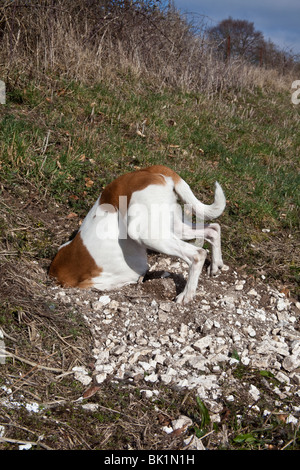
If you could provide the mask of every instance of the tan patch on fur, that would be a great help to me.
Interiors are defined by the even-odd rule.
[[[57,280],[59,284],[65,287],[74,287],[87,288],[92,286],[92,278],[100,275],[102,269],[98,267],[83,243],[81,236],[79,231],[73,241],[60,249],[51,264],[49,271],[49,275]],[[100,200],[100,205],[107,204],[106,209],[110,212],[115,209],[119,209],[119,196],[127,196],[127,206],[131,197],[134,192],[144,189],[151,184],[165,185],[166,183],[164,176],[172,178],[175,185],[181,180],[180,176],[169,168],[162,165],[156,165],[144,169],[122,175],[107,186],[102,193]]]
[[[156,184],[165,185],[166,183],[164,178],[162,175],[173,178],[174,184],[180,181],[181,177],[172,170],[162,165],[156,165],[144,169],[122,175],[116,179],[105,188],[101,195],[100,204],[109,204],[119,209],[119,196],[127,196],[127,205],[128,205],[133,192],[141,190],[152,184]]]
[[[79,231],[72,242],[65,246],[64,246],[59,250],[51,264],[49,271],[49,275],[57,280],[58,283],[64,287],[72,287],[87,288],[92,286],[91,279],[99,275],[102,271],[102,269],[98,267],[85,246],[84,245]]]
[[[162,174],[165,176],[170,177],[173,179],[175,185],[180,182],[181,178],[176,172],[169,168],[165,166],[161,165],[154,165],[143,170],[151,173]]]

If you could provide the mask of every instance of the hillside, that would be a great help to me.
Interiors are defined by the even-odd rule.
[[[37,86],[32,82],[24,88],[18,88],[8,93],[8,104],[1,107],[1,169],[7,190],[24,185],[36,190],[42,199],[50,199],[66,206],[66,216],[73,211],[81,219],[107,183],[122,173],[153,164],[164,164],[171,167],[187,180],[199,198],[208,201],[212,198],[214,181],[220,181],[227,198],[227,208],[222,220],[225,256],[229,262],[256,275],[263,275],[296,293],[297,275],[297,242],[299,195],[298,189],[299,145],[299,108],[291,104],[289,92],[275,92],[271,90],[244,91],[227,96],[208,98],[201,93],[189,92],[165,88],[157,89],[149,83],[130,76],[120,75],[112,83],[102,82],[89,86],[74,82],[55,83],[53,88]],[[50,256],[55,253],[56,248],[45,233],[46,240],[40,240],[31,251]],[[24,249],[24,233],[18,233],[14,245],[16,251]]]
[[[196,84],[194,71],[177,75],[174,61],[170,74],[137,61],[136,55],[130,63],[123,55],[121,63],[107,61],[98,76],[93,67],[90,75],[78,50],[77,77],[75,56],[62,57],[64,49],[62,41],[57,45],[62,55],[38,69],[25,49],[26,64],[16,52],[8,71],[7,62],[1,61],[0,77],[7,78],[6,105],[0,105],[0,344],[9,353],[0,369],[0,449],[16,449],[21,442],[30,442],[39,448],[72,449],[183,449],[186,436],[183,431],[168,434],[163,430],[182,414],[189,418],[189,434],[204,439],[200,442],[208,449],[299,448],[299,366],[287,364],[286,358],[299,358],[299,196],[299,106],[291,104],[291,84],[297,77],[239,62],[229,65],[210,60],[206,62],[207,88],[204,71]],[[206,202],[211,202],[215,180],[219,181],[226,193],[227,207],[219,221],[222,228],[223,258],[230,269],[211,280],[204,272],[195,301],[189,307],[177,308],[172,299],[184,283],[185,267],[177,261],[150,253],[151,272],[142,284],[110,293],[107,306],[98,301],[102,293],[57,289],[47,275],[47,269],[57,249],[76,229],[104,186],[122,173],[153,164],[164,164],[174,169],[189,183],[197,197]],[[186,354],[195,355],[192,344],[209,335],[211,342],[200,351],[203,357],[202,369],[183,363],[187,376],[211,377],[212,387],[178,387],[179,378],[160,380],[158,376],[167,375],[166,363],[153,362],[155,353],[183,359],[181,343],[188,347]],[[148,346],[139,359],[146,369],[115,378],[116,370],[103,368],[107,363],[99,358],[110,345],[102,342],[104,337],[110,339],[112,348],[127,345],[123,357],[126,364],[130,348]],[[282,346],[274,352],[275,362],[268,362],[263,349],[266,341]],[[106,370],[105,380],[97,382],[97,375]],[[123,53],[129,36],[123,31]],[[169,337],[168,342],[155,344],[163,336]],[[112,360],[117,368],[120,364],[116,353]],[[255,400],[248,390],[260,391]],[[67,73],[67,61],[72,62],[73,70]],[[138,334],[144,324],[148,335]],[[33,403],[40,412],[29,411]],[[211,355],[219,353],[215,363]],[[154,374],[155,380],[144,380]]]

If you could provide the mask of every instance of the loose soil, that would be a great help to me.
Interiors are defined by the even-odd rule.
[[[274,371],[263,374],[238,359],[215,364],[216,368],[209,367],[209,373],[223,376],[220,392],[214,397],[212,390],[199,397],[199,387],[178,387],[178,376],[168,384],[160,380],[147,381],[150,373],[125,373],[120,379],[110,372],[102,383],[97,382],[97,352],[109,348],[109,342],[135,347],[139,331],[143,330],[145,342],[169,335],[178,335],[185,324],[192,332],[192,340],[210,335],[223,340],[226,346],[230,323],[220,305],[224,297],[234,297],[234,302],[240,302],[253,288],[257,293],[255,308],[266,312],[267,322],[253,317],[250,324],[255,330],[255,340],[263,339],[275,309],[270,303],[270,289],[282,290],[281,286],[268,286],[260,277],[250,276],[232,265],[215,278],[210,278],[204,273],[200,280],[198,293],[194,301],[186,307],[176,306],[174,298],[184,287],[187,271],[183,263],[155,253],[149,253],[150,270],[143,282],[107,293],[94,290],[60,289],[46,276],[49,264],[58,247],[79,226],[79,217],[68,216],[66,209],[58,204],[44,200],[30,186],[3,188],[0,217],[3,224],[1,236],[0,294],[1,298],[0,327],[8,356],[0,369],[0,449],[15,449],[24,442],[41,449],[183,449],[187,431],[169,433],[165,431],[179,415],[189,416],[193,423],[188,433],[200,435],[203,430],[210,434],[202,440],[206,449],[235,448],[233,439],[237,432],[262,427],[272,418],[272,432],[262,447],[281,448],[288,442],[297,445],[295,423],[289,424],[287,418],[292,414],[297,420],[300,408],[299,386],[291,379],[288,392],[285,383],[274,378]],[[289,291],[284,291],[284,296],[289,302],[289,315],[296,319],[290,326],[295,337],[299,335],[299,312],[296,299],[289,297]],[[218,420],[203,424],[203,415],[197,404],[197,396],[204,403],[211,416],[218,415]],[[165,348],[175,354],[190,342],[186,336],[186,342],[178,346],[174,339]],[[261,391],[257,403],[248,393],[251,384]],[[86,373],[87,381],[77,379],[73,368],[82,368]],[[243,328],[247,326],[241,318],[240,326],[231,325],[247,338]],[[100,306],[99,299],[103,295],[110,297],[107,305]],[[229,356],[234,359],[239,353],[232,344]],[[243,281],[242,291],[235,290],[237,283]],[[150,358],[146,356],[138,359],[142,362],[149,362]],[[206,331],[208,320],[212,320],[213,325]],[[249,352],[254,340],[249,336]],[[274,328],[278,327],[278,318],[274,323]],[[271,415],[262,415],[266,409]],[[154,373],[159,373],[159,365]]]

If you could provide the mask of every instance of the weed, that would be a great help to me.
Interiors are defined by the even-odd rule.
[[[197,396],[196,399],[197,405],[199,412],[200,416],[199,421],[199,425],[195,427],[195,435],[199,438],[203,437],[207,432],[209,428],[210,424],[210,419],[209,412],[203,401]]]

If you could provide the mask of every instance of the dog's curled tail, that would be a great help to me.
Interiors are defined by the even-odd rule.
[[[218,182],[215,183],[215,189],[214,202],[209,205],[203,203],[196,198],[189,186],[184,180],[180,178],[180,180],[176,182],[175,187],[175,191],[182,201],[186,204],[190,204],[195,212],[197,217],[203,220],[214,219],[220,216],[223,212],[225,208],[226,204],[226,199],[223,190]]]

